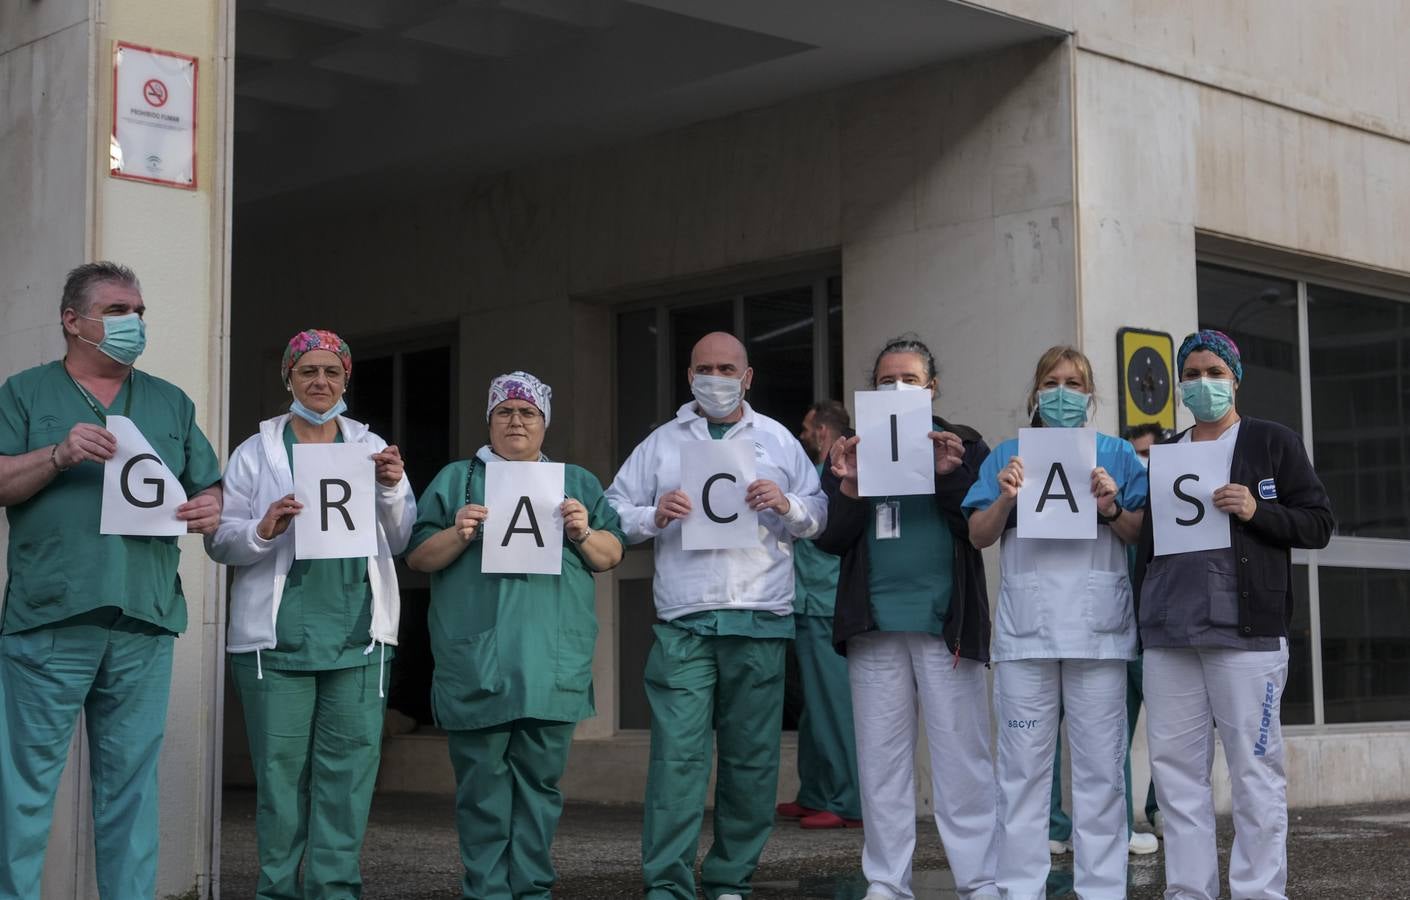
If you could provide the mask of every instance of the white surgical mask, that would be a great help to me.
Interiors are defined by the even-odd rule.
[[[920,386],[897,380],[889,383],[883,383],[877,386],[875,390],[882,391],[903,391],[908,390],[910,391],[923,390]]]
[[[707,418],[720,419],[727,417],[737,409],[742,401],[744,390],[741,379],[707,375],[695,375],[691,384],[692,393],[701,411]]]

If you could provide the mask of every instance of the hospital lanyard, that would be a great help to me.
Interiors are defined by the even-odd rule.
[[[89,407],[102,424],[107,425],[107,416],[99,407],[94,397],[65,369],[66,375]],[[127,389],[123,412],[123,417],[130,418],[133,388],[131,372],[124,383]]]

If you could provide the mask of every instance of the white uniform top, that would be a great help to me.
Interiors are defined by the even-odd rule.
[[[708,422],[692,402],[680,407],[674,420],[657,428],[631,453],[605,494],[618,513],[627,539],[633,545],[655,537],[654,599],[658,615],[666,622],[696,612],[720,609],[764,610],[780,615],[791,614],[794,594],[792,541],[820,534],[826,523],[826,503],[815,466],[792,433],[778,422],[756,412],[744,402],[744,415],[725,435],[722,440],[746,440],[754,443],[757,477],[775,482],[791,502],[788,514],[781,516],[768,509],[759,514],[759,546],[754,549],[700,550],[683,550],[680,519],[659,530],[655,524],[656,504],[660,496],[680,488],[680,444],[710,438]]]
[[[218,531],[204,539],[210,558],[233,568],[234,576],[231,592],[227,651],[234,654],[276,648],[276,624],[285,581],[294,559],[294,528],[266,542],[256,530],[270,504],[293,491],[293,478],[282,436],[289,414],[262,421],[260,431],[243,442],[232,454],[223,477],[225,501]],[[399,591],[393,556],[405,550],[416,518],[416,503],[405,475],[395,487],[376,482],[376,517],[377,555],[367,558],[372,613],[370,641],[396,646],[399,622]],[[340,415],[336,420],[345,443],[364,445],[370,454],[383,451],[387,444],[364,424]]]
[[[1075,540],[1019,538],[1015,528],[1006,528],[1001,539],[1000,596],[990,655],[994,661],[1029,659],[1136,659],[1138,644],[1126,550],[1109,527],[1098,526],[1096,540]],[[1144,507],[1148,490],[1147,474],[1129,442],[1099,432],[1097,439],[1097,461],[1115,480],[1121,507],[1137,511]],[[997,474],[1017,452],[1017,439],[1002,442],[987,458],[963,505],[968,510],[987,508],[998,495]]]

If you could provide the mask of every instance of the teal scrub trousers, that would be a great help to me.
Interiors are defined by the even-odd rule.
[[[730,892],[748,896],[754,871],[774,823],[782,716],[786,639],[727,636],[700,636],[670,625],[657,625],[645,672],[645,687],[651,711],[651,746],[645,802],[642,848],[646,898],[688,900],[695,898],[694,868],[711,765],[713,727],[718,747],[713,843],[702,865],[702,884],[709,899]]]
[[[831,616],[795,615],[795,644],[803,702],[798,725],[798,770],[800,785],[796,802],[806,808],[831,812],[845,819],[861,819],[861,811],[850,684],[846,659],[833,649]]]
[[[564,804],[558,785],[566,768],[575,723],[519,719],[485,729],[448,731],[449,751],[456,778],[456,817],[463,869],[462,892],[463,900],[518,900],[522,898],[549,898],[556,876],[549,853]]]
[[[126,615],[115,607],[105,607],[49,625],[0,637],[0,826],[0,897],[15,900],[37,899],[56,794],[80,710],[84,712],[90,757],[97,885],[102,900],[149,898],[155,895],[158,846],[158,765],[168,705],[174,634]]]
[[[360,855],[380,761],[385,700],[378,696],[379,665],[374,664],[333,670],[305,671],[264,669],[262,680],[253,661],[232,661],[232,675],[243,709],[257,785],[256,823],[259,869],[256,896],[260,900],[346,900],[361,897]],[[302,884],[298,881],[301,860],[303,865]]]

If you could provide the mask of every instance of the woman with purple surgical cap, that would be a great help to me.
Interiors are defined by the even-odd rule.
[[[1191,900],[1214,900],[1221,895],[1211,781],[1212,727],[1217,727],[1231,776],[1235,833],[1229,865],[1229,891],[1233,897],[1286,900],[1288,819],[1279,709],[1289,666],[1287,632],[1294,601],[1291,548],[1317,549],[1326,546],[1335,527],[1328,497],[1308,458],[1301,436],[1279,424],[1240,415],[1235,402],[1245,372],[1237,345],[1222,331],[1202,330],[1187,336],[1176,355],[1180,397],[1197,422],[1171,442],[1213,441],[1226,445],[1231,460],[1229,482],[1213,491],[1212,506],[1229,516],[1230,547],[1155,556],[1149,503],[1138,545],[1136,579],[1139,630],[1144,648],[1144,687],[1153,781],[1164,822],[1167,896]],[[1159,482],[1159,455],[1152,453],[1154,481]]]
[[[462,890],[465,898],[548,897],[556,878],[549,852],[563,804],[558,784],[566,765],[575,723],[594,714],[591,669],[597,629],[593,575],[614,568],[622,558],[625,535],[597,477],[581,467],[566,464],[561,518],[564,535],[561,575],[482,573],[482,531],[485,521],[514,514],[514,510],[485,508],[486,464],[495,460],[545,462],[541,449],[551,416],[551,388],[527,372],[512,372],[491,381],[488,406],[489,443],[469,459],[451,463],[438,474],[422,496],[406,562],[411,568],[431,574],[430,636],[435,663],[431,700],[437,724],[446,730],[457,782],[456,814],[463,868]]]

